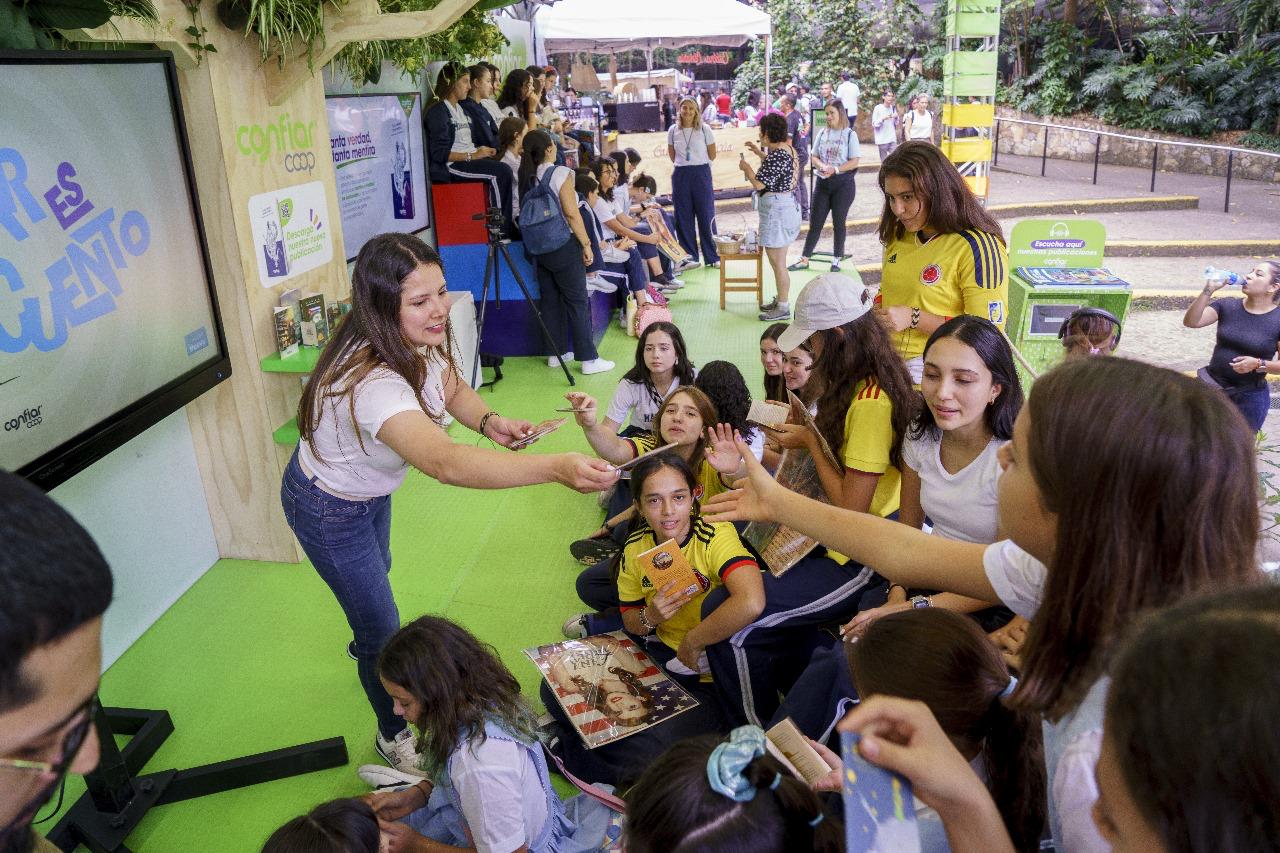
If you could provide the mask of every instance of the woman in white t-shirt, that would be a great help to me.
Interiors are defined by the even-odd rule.
[[[674,165],[672,177],[672,197],[676,223],[676,237],[695,262],[701,258],[710,267],[718,267],[720,260],[713,241],[715,210],[710,162],[716,159],[716,143],[711,129],[703,122],[697,102],[692,98],[687,97],[680,100],[677,123],[668,130],[667,152]]]
[[[903,461],[899,521],[919,530],[928,518],[934,535],[959,541],[987,544],[997,541],[997,484],[1001,473],[998,449],[1012,438],[1013,425],[1024,400],[1011,349],[998,328],[984,318],[961,314],[939,327],[926,343],[921,391],[926,405],[912,425],[901,452]],[[875,619],[890,613],[920,607],[936,607],[973,615],[990,632],[1009,622],[1010,614],[991,600],[984,601],[947,592],[931,593],[891,584],[886,605],[857,614],[852,623],[855,636]]]
[[[908,111],[904,119],[904,132],[907,140],[916,140],[933,141],[933,118],[929,108],[929,94],[918,94],[912,101],[912,109]]]
[[[553,481],[587,493],[612,486],[617,474],[606,464],[579,454],[518,455],[452,441],[440,425],[446,414],[499,445],[510,446],[532,431],[530,423],[494,413],[463,379],[454,360],[449,297],[439,254],[416,237],[394,232],[373,237],[359,252],[352,277],[352,311],[327,344],[302,394],[298,412],[299,444],[283,475],[281,497],[285,518],[320,577],[329,585],[347,617],[355,639],[348,650],[357,661],[358,676],[378,720],[377,749],[396,769],[412,772],[416,759],[412,734],[393,712],[392,702],[376,675],[377,656],[401,622],[389,583],[391,495],[400,486],[411,466],[446,484],[491,490]]]
[[[882,102],[876,105],[872,111],[871,120],[874,141],[877,146],[882,161],[898,146],[898,129],[901,123],[901,118],[896,105],[896,97],[893,91],[886,88],[882,93]]]
[[[1100,752],[1109,660],[1122,630],[1142,612],[1213,589],[1250,586],[1263,580],[1257,567],[1258,515],[1254,436],[1230,403],[1195,379],[1129,359],[1090,359],[1061,365],[1038,379],[1014,426],[1013,440],[1000,449],[999,526],[1012,539],[986,546],[928,535],[898,523],[823,505],[782,488],[747,455],[749,488],[714,498],[703,507],[706,521],[765,520],[780,522],[868,565],[897,584],[945,590],[985,600],[997,599],[1031,623],[1023,653],[1022,675],[1009,703],[1043,717],[1051,824],[1058,851],[1109,851],[1090,815],[1098,796],[1094,767]]]
[[[389,639],[378,663],[378,677],[394,701],[395,712],[420,732],[421,759],[417,776],[392,772],[376,766],[361,767],[360,776],[384,784],[407,783],[409,787],[372,793],[366,798],[380,819],[386,849],[401,851],[462,849],[500,853],[582,853],[599,848],[576,841],[575,834],[599,836],[599,829],[578,828],[568,817],[550,780],[532,709],[520,693],[520,684],[490,647],[448,619],[426,615],[406,625]]]

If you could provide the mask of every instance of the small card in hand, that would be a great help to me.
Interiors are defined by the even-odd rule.
[[[775,427],[786,423],[790,410],[789,405],[767,400],[753,400],[747,416],[748,421],[767,427]]]
[[[547,420],[540,423],[535,426],[530,433],[519,439],[508,446],[512,450],[517,450],[528,446],[544,436],[554,431],[566,422],[567,418],[556,418]]]

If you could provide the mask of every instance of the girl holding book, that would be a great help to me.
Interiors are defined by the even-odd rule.
[[[520,685],[493,650],[457,624],[439,617],[422,616],[398,631],[388,642],[378,662],[378,676],[395,702],[395,711],[417,730],[422,778],[376,768],[362,768],[361,776],[408,784],[408,788],[374,793],[367,797],[393,850],[468,849],[538,853],[579,853],[599,847],[575,842],[575,835],[587,835],[571,820],[550,781],[532,710],[520,694]]]
[[[1009,704],[1043,717],[1052,832],[1059,850],[1078,851],[1109,850],[1090,819],[1098,794],[1094,770],[1099,755],[1109,667],[1121,631],[1137,614],[1209,590],[1256,585],[1261,579],[1255,555],[1258,534],[1257,477],[1252,431],[1226,400],[1194,379],[1127,359],[1088,359],[1063,364],[1039,379],[1015,423],[1013,440],[1000,449],[999,526],[1011,539],[984,546],[933,536],[874,516],[823,505],[782,489],[749,458],[749,485],[712,502],[703,512],[716,520],[771,519],[790,526],[875,567],[894,583],[953,592],[985,600],[997,599],[1031,622],[1022,655],[1023,671]]]
[[[918,403],[906,369],[874,315],[869,291],[840,273],[826,273],[810,282],[800,294],[795,307],[795,320],[779,338],[779,347],[790,353],[808,342],[814,354],[813,379],[822,391],[817,400],[816,431],[803,423],[785,424],[771,433],[784,449],[808,450],[821,491],[830,504],[887,517],[898,511],[902,443]],[[778,708],[780,694],[786,693],[817,647],[830,643],[821,628],[847,622],[858,612],[884,604],[888,584],[868,565],[857,563],[832,548],[817,548],[792,566],[769,566],[786,574],[766,577],[768,606],[762,618],[733,639],[735,679],[721,682],[725,703],[734,709],[735,723],[767,724]]]
[[[584,493],[609,488],[618,477],[604,462],[577,454],[519,455],[452,441],[440,425],[446,411],[462,425],[500,445],[509,446],[531,431],[531,423],[498,415],[465,383],[455,363],[444,270],[438,253],[413,235],[384,233],[369,240],[358,255],[352,279],[352,311],[323,350],[301,397],[297,419],[301,441],[282,477],[281,499],[285,517],[312,565],[337,598],[355,638],[348,650],[356,657],[358,676],[377,719],[376,749],[393,766],[412,773],[417,761],[414,740],[376,675],[376,661],[383,646],[401,623],[389,580],[391,495],[401,485],[411,465],[441,483],[489,490],[555,481]]]
[[[701,676],[718,674],[703,653],[755,619],[765,605],[760,569],[731,524],[708,525],[697,516],[701,485],[691,466],[675,452],[662,452],[637,463],[631,480],[638,525],[626,540],[615,588],[621,607],[623,627],[632,635],[644,639],[644,649],[658,666],[665,666],[677,682],[702,702],[701,706],[627,739],[578,754],[580,744],[565,742],[565,765],[582,778],[613,783],[636,774],[672,742],[700,731],[714,731],[722,724],[715,692]],[[650,579],[641,556],[673,540],[696,581],[696,587],[677,588],[675,579],[657,588]],[[710,591],[721,588],[726,591],[722,604],[703,616],[702,604]],[[553,716],[565,717],[554,697],[543,696]]]

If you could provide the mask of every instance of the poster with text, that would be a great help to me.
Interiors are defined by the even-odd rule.
[[[323,182],[315,181],[253,196],[249,201],[251,228],[261,284],[265,287],[272,287],[303,273],[327,264],[333,257],[332,235],[328,221],[327,198]]]
[[[161,388],[220,358],[216,321],[163,62],[113,62],[109,59],[0,66],[0,315],[0,468],[17,470]]]
[[[331,97],[326,100],[326,105],[332,156],[335,168],[343,234],[349,261],[372,236],[388,232],[414,233],[429,226],[420,95],[412,94]]]

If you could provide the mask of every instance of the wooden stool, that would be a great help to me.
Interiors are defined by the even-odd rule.
[[[758,248],[753,251],[741,251],[720,254],[720,310],[726,310],[725,294],[731,292],[752,292],[756,294],[758,303],[763,303],[763,250]],[[727,274],[729,261],[755,261],[755,276],[743,276],[731,277]]]

